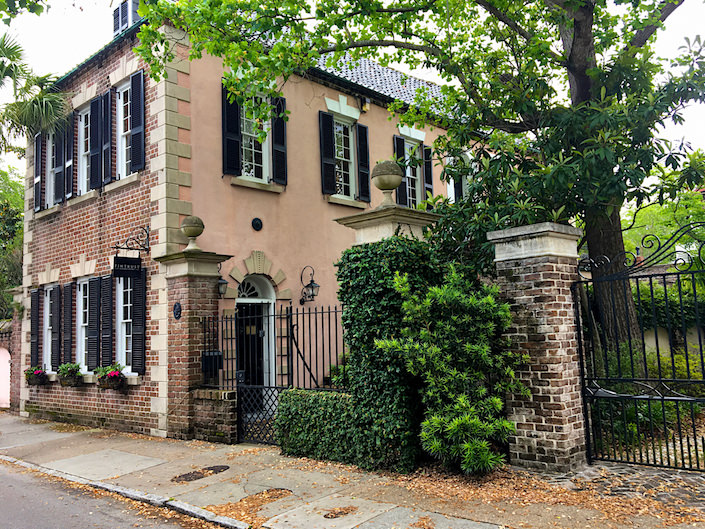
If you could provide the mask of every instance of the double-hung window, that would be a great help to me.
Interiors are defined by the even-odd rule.
[[[331,112],[319,112],[319,122],[322,192],[326,195],[365,202],[370,202],[369,136],[367,127],[356,122],[360,111],[348,106],[345,97],[341,96],[339,101],[325,99]]]
[[[49,371],[57,369],[60,362],[60,296],[60,288],[57,284],[45,287],[43,295],[42,334],[42,349],[41,358],[37,358],[37,363],[40,363],[45,369]]]
[[[56,165],[56,144],[54,134],[48,134],[46,138],[45,180],[45,207],[48,208],[52,207],[55,203],[55,188],[54,169]]]
[[[123,178],[132,173],[131,163],[132,161],[131,136],[132,132],[132,108],[131,85],[128,83],[117,88],[117,179]]]
[[[402,167],[404,174],[401,185],[397,189],[397,201],[399,205],[415,208],[423,201],[427,199],[428,194],[433,195],[432,149],[419,141],[399,136],[394,136],[394,156]]]
[[[82,373],[88,370],[88,332],[90,305],[89,300],[89,281],[86,279],[77,282],[76,303],[76,338],[75,351],[76,355],[75,360],[81,367]]]
[[[135,291],[134,279],[130,277],[119,277],[116,282],[116,362],[124,366],[126,371],[131,372],[133,363],[133,329],[134,313]]]
[[[355,159],[353,154],[355,151],[355,141],[352,124],[334,118],[335,161],[335,170],[336,194],[344,197],[355,198],[356,194]]]
[[[274,110],[271,122],[264,125],[267,135],[265,140],[260,142],[258,136],[259,125],[253,118],[251,108],[262,103],[261,99],[256,98],[242,106],[235,101],[230,100],[227,89],[222,87],[222,144],[223,174],[265,184],[273,183],[287,185],[286,132],[286,122],[284,118],[286,103],[284,98],[274,98],[271,102]]]
[[[54,287],[49,287],[44,290],[43,310],[43,323],[42,327],[43,331],[42,342],[42,357],[41,361],[43,369],[50,370],[51,368],[51,350],[52,326],[55,308],[53,302],[53,297],[51,294]]]
[[[258,125],[249,112],[249,108],[243,107],[244,113],[241,118],[242,150],[242,172],[241,176],[259,181],[268,182],[270,179],[270,161],[271,155],[270,126],[264,127],[268,135],[263,142],[260,142],[258,136]],[[253,106],[262,103],[257,98],[252,101]]]
[[[78,183],[77,187],[79,194],[86,194],[90,189],[90,166],[91,162],[90,149],[90,132],[91,128],[90,109],[87,108],[78,112],[78,177],[77,175]]]

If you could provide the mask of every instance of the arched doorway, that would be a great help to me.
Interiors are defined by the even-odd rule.
[[[237,317],[237,332],[236,341],[238,380],[238,385],[251,386],[275,386],[275,338],[274,311],[275,293],[272,284],[264,275],[252,274],[244,278],[238,289],[238,297],[236,301]],[[253,399],[257,401],[262,400],[256,397],[263,392],[253,392]],[[253,407],[261,407],[259,402],[253,402]]]
[[[0,408],[9,408],[10,404],[10,355],[8,350],[4,348],[0,348]]]

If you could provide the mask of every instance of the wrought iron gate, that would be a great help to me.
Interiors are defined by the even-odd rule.
[[[703,241],[705,222],[682,227],[663,245],[655,236],[646,236],[642,242],[643,247],[651,252],[647,258],[629,252],[624,259],[614,260],[603,259],[581,263],[580,270],[585,280],[573,284],[585,412],[588,459],[705,471],[705,361],[704,357],[705,323],[705,275]]]
[[[295,308],[285,305],[271,312],[269,304],[239,303],[236,315],[204,319],[204,350],[202,358],[204,387],[237,390],[238,416],[238,442],[276,444],[274,423],[280,394],[283,390],[293,387],[306,389],[339,390],[346,386],[344,363],[343,335],[340,321],[341,309],[334,307]]]

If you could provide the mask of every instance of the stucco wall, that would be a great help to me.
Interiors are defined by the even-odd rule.
[[[206,229],[198,241],[202,249],[235,256],[223,265],[224,277],[229,278],[231,288],[237,288],[237,280],[226,275],[234,266],[247,273],[243,261],[255,250],[262,251],[271,262],[270,277],[282,270],[287,278],[277,285],[277,297],[286,297],[289,289],[296,304],[301,291],[300,274],[303,267],[309,264],[315,268],[315,280],[322,286],[315,304],[336,304],[337,300],[334,262],[355,242],[354,231],[335,223],[334,219],[363,211],[354,207],[329,203],[321,190],[321,172],[318,112],[327,110],[325,98],[337,100],[342,92],[301,77],[293,77],[284,86],[287,108],[290,112],[287,128],[287,154],[288,184],[282,193],[232,186],[230,176],[222,177],[221,116],[221,85],[222,67],[220,61],[213,58],[204,58],[191,64],[191,130],[193,182],[189,198],[193,205],[193,213],[203,219]],[[389,121],[389,112],[381,106],[370,104],[369,110],[361,114],[358,122],[369,127],[370,165],[393,157],[393,136],[399,134],[395,121]],[[441,168],[434,165],[434,194],[446,194],[446,186],[440,179]],[[372,201],[367,209],[376,207],[382,201],[382,193],[371,183]],[[424,144],[431,145],[441,130],[427,128]],[[259,232],[252,229],[251,220],[256,217],[262,219],[263,227]],[[347,94],[348,105],[357,106],[357,98]],[[232,306],[232,302],[225,302],[223,306]]]

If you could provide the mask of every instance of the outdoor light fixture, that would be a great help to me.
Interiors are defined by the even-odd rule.
[[[307,265],[302,269],[301,274],[300,280],[303,287],[301,292],[301,296],[300,303],[302,305],[309,301],[313,301],[316,296],[318,295],[320,286],[314,280],[314,274],[315,272],[312,266]],[[304,285],[304,274],[308,268],[310,271],[310,279],[308,283]]]
[[[228,281],[226,280],[221,276],[218,281],[218,290],[219,298],[223,298],[226,293],[228,286]]]

